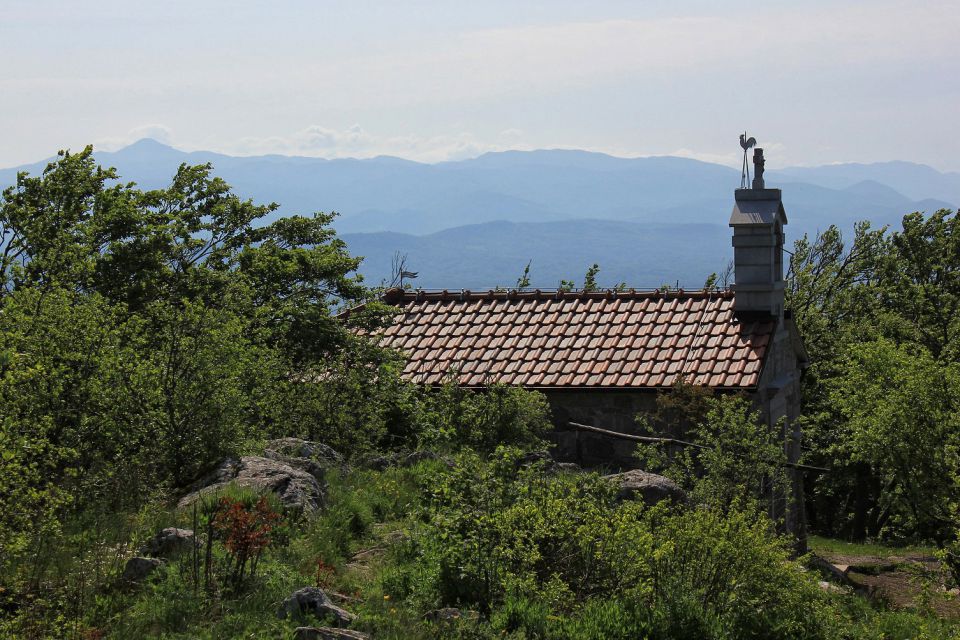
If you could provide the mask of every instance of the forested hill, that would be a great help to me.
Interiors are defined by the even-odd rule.
[[[333,225],[347,240],[352,253],[366,257],[361,270],[373,284],[387,276],[394,251],[409,253],[409,266],[420,273],[421,286],[458,288],[513,284],[529,260],[532,286],[554,287],[560,279],[579,278],[592,262],[601,264],[601,280],[643,286],[680,281],[681,286],[700,286],[709,272],[722,270],[730,256],[726,225],[739,172],[728,167],[677,157],[620,158],[577,150],[509,151],[456,162],[425,164],[389,157],[332,160],[281,156],[235,157],[204,151],[186,153],[146,138],[117,152],[96,153],[99,163],[116,167],[123,179],[151,189],[166,185],[180,163],[209,163],[239,194],[259,202],[277,201],[281,206],[273,216],[322,210],[341,213]],[[896,163],[832,165],[767,172],[768,185],[782,187],[789,220],[788,242],[833,224],[849,230],[855,220],[868,219],[878,225],[898,223],[904,214],[917,210],[931,212],[960,203],[960,173],[941,173],[923,165]],[[17,169],[0,170],[0,184],[13,184]],[[45,162],[19,168],[38,174]]]

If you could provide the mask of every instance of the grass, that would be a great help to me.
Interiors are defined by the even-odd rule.
[[[897,546],[874,543],[855,543],[817,536],[809,536],[808,541],[809,549],[819,555],[830,554],[849,556],[867,556],[883,558],[911,556],[932,556],[935,551],[935,547],[924,545],[915,545]]]

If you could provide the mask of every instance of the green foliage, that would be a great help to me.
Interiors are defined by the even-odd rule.
[[[828,637],[828,625],[815,619],[818,607],[826,605],[814,581],[788,558],[786,543],[771,535],[769,522],[764,516],[714,509],[672,512],[662,507],[648,509],[636,502],[617,503],[613,485],[593,475],[548,475],[539,467],[518,467],[518,453],[501,449],[486,461],[475,456],[461,457],[456,468],[434,477],[428,488],[428,507],[422,516],[426,524],[404,581],[403,595],[430,606],[468,606],[490,615],[491,624],[508,633],[522,631],[525,637],[634,637],[669,638],[682,637],[805,638]],[[619,613],[609,617],[600,614],[610,612],[614,602]]]
[[[464,389],[451,381],[436,389],[421,389],[414,415],[418,425],[418,437],[420,446],[456,449],[465,446],[479,451],[490,452],[503,443],[526,448],[543,446],[543,438],[551,427],[548,403],[542,394],[507,385],[493,384],[481,390]]]
[[[63,153],[37,178],[22,173],[0,199],[0,487],[0,543],[0,573],[32,575],[37,582],[50,567],[51,548],[66,543],[55,535],[79,515],[136,511],[142,503],[192,481],[225,456],[241,454],[269,435],[301,435],[317,423],[316,394],[341,395],[335,385],[312,382],[337,365],[369,370],[368,381],[396,360],[350,330],[374,330],[386,317],[383,306],[372,301],[339,320],[331,314],[342,303],[362,300],[367,294],[353,273],[358,264],[328,227],[331,215],[295,216],[264,225],[259,220],[277,207],[242,200],[206,166],[181,166],[167,188],[147,192],[119,182],[114,170],[97,168],[90,148],[78,154]],[[354,424],[338,423],[337,429],[357,431]]]
[[[19,353],[16,364],[0,384],[0,394],[4,399],[4,419],[48,452],[50,466],[68,465],[76,471],[62,479],[72,488],[79,507],[94,499],[104,499],[114,506],[134,503],[163,483],[183,484],[220,457],[240,450],[249,436],[248,388],[277,375],[269,355],[245,337],[243,323],[234,315],[188,302],[176,306],[153,302],[143,314],[127,316],[95,294],[85,296],[60,289],[46,292],[27,289],[9,295],[0,322],[0,330]]]
[[[837,454],[868,465],[881,480],[883,488],[879,496],[884,526],[900,532],[914,532],[924,539],[944,540],[955,525],[951,508],[958,495],[960,412],[957,399],[960,392],[960,371],[955,363],[939,363],[921,346],[899,346],[885,338],[852,346],[841,366],[843,374],[835,380],[831,399],[844,419],[844,430]]]
[[[927,217],[917,212],[903,217],[903,230],[891,235],[889,251],[878,258],[879,301],[883,308],[893,313],[898,320],[897,327],[902,333],[898,340],[918,343],[924,347],[938,360],[956,360],[960,352],[960,312],[960,222],[955,214],[947,210],[941,210]]]
[[[516,288],[521,289],[526,288],[530,286],[530,271],[532,260],[527,263],[520,277],[518,278]]]
[[[400,361],[397,355],[372,347],[361,341],[338,354],[325,360],[323,368],[315,367],[301,373],[296,378],[279,381],[270,388],[260,401],[259,407],[270,436],[295,436],[322,442],[351,457],[359,457],[385,446],[412,442],[416,437],[416,425],[412,422],[416,399],[416,388],[399,380]]]
[[[887,558],[893,556],[903,557],[908,554],[924,556],[932,556],[935,551],[934,547],[925,545],[893,546],[874,543],[855,543],[813,535],[808,537],[808,545],[811,551],[820,555],[827,553],[850,556],[871,556],[879,558]]]
[[[782,429],[764,424],[745,398],[734,396],[710,397],[708,392],[681,383],[671,391],[658,397],[657,423],[667,425],[667,433],[693,441],[694,446],[680,446],[672,444],[640,445],[636,454],[645,468],[673,479],[689,493],[691,500],[722,509],[739,509],[758,508],[782,501],[787,494],[786,462]],[[770,512],[783,514],[785,505],[780,504]]]
[[[639,577],[628,572],[630,568],[613,562],[614,548],[605,553],[589,542],[620,531],[623,539],[616,550],[643,553],[643,539],[634,537],[636,519],[625,516],[609,519],[603,504],[613,502],[613,488],[595,477],[544,476],[538,467],[517,471],[519,451],[500,449],[487,464],[475,455],[463,455],[454,471],[437,476],[428,489],[430,497],[429,528],[422,552],[434,569],[430,585],[421,597],[445,604],[476,606],[487,612],[509,592],[538,593],[554,606],[577,593],[586,593],[599,588],[632,588]]]
[[[594,291],[598,289],[596,277],[600,270],[599,265],[595,263],[590,267],[587,270],[584,277],[583,291]]]
[[[955,421],[952,397],[953,364],[957,351],[960,256],[956,214],[943,210],[928,216],[918,213],[904,216],[901,231],[873,230],[865,223],[859,224],[848,248],[836,228],[829,229],[812,242],[805,238],[797,242],[792,255],[787,302],[813,361],[803,381],[805,408],[803,428],[812,463],[831,467],[831,472],[818,478],[808,508],[814,528],[863,540],[867,535],[900,538],[942,538],[949,519],[949,507],[957,498],[951,472],[951,437],[944,449],[934,451],[928,446],[946,433]]]

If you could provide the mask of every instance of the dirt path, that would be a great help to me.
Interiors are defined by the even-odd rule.
[[[871,596],[886,602],[893,608],[915,608],[926,603],[941,617],[960,620],[960,598],[955,590],[948,592],[945,587],[946,574],[936,557],[922,554],[909,554],[885,556],[871,555],[853,555],[820,551],[816,554],[833,564],[858,588]]]

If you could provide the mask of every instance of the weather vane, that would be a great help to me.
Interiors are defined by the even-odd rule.
[[[743,149],[743,157],[741,183],[741,189],[749,188],[750,178],[748,160],[748,150],[756,145],[756,139],[753,137],[746,138],[746,131],[739,138],[741,148]]]

